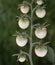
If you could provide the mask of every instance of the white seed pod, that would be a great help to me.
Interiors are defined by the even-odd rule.
[[[19,47],[23,47],[27,44],[28,40],[26,37],[21,36],[17,36],[16,38],[16,42]]]
[[[18,24],[21,29],[25,29],[29,27],[29,19],[27,18],[20,18],[18,22]]]
[[[29,11],[29,6],[27,5],[21,5],[20,7],[20,11],[25,14],[27,14]]]
[[[38,8],[35,13],[37,14],[35,15],[39,18],[41,18],[45,17],[46,13],[46,10],[42,8]]]
[[[26,58],[25,56],[20,56],[18,59],[19,62],[25,62]]]
[[[46,56],[46,55],[48,51],[47,46],[40,46],[42,47],[36,46],[35,49],[35,53],[38,57],[42,57]]]
[[[36,28],[35,32],[35,36],[40,39],[42,39],[46,37],[47,33],[47,32],[46,28]]]
[[[43,0],[38,0],[35,2],[39,5],[42,5],[44,3]]]

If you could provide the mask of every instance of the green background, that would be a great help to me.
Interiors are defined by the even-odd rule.
[[[24,62],[26,63],[21,63],[16,61],[17,59],[17,57],[12,57],[12,54],[19,53],[20,48],[16,45],[15,38],[16,37],[11,36],[17,31],[24,31],[20,29],[17,24],[17,20],[16,16],[20,14],[21,14],[21,12],[17,10],[18,4],[22,2],[24,0],[0,0],[0,65],[30,65],[29,62],[29,61]],[[44,41],[50,41],[52,42],[48,45],[51,46],[54,50],[55,52],[55,0],[46,0],[46,6],[47,4],[46,9],[47,13],[45,17],[42,19],[40,19],[36,18],[38,19],[34,21],[34,23],[38,22],[42,24],[43,22],[47,22],[51,25],[48,27],[48,34],[46,38],[45,37]],[[47,61],[49,60],[45,58],[47,57],[41,58],[39,58],[35,56],[34,51],[33,53],[33,57],[34,65],[44,65],[42,64],[47,65],[51,65],[53,64],[49,61]],[[28,52],[29,45],[29,43],[27,46],[23,48],[23,50],[26,49],[24,50]],[[29,29],[25,30],[29,33]],[[35,40],[36,42],[36,38],[34,38]],[[30,2],[32,1],[30,0],[29,0]]]

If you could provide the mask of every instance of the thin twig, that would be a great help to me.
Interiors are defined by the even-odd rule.
[[[50,43],[50,41],[45,43],[42,45],[46,45]]]
[[[29,2],[25,1],[23,1],[23,4],[27,4],[27,5],[31,6]]]
[[[44,22],[43,25],[44,26],[48,23],[46,22]]]
[[[41,43],[39,42],[35,42],[34,41],[33,46],[37,44],[38,45]]]
[[[16,53],[18,54],[14,54],[11,56],[18,56],[20,54]]]
[[[31,11],[34,12],[38,7],[38,5],[36,5],[36,7]]]
[[[51,24],[48,24],[43,27],[47,27]]]
[[[20,50],[20,53],[23,54],[27,55],[29,58],[29,54],[27,52]]]

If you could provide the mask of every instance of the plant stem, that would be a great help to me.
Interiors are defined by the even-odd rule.
[[[33,65],[32,57],[33,56],[29,55],[30,64]]]
[[[32,10],[34,10],[32,8],[33,0],[32,0],[31,7],[31,24],[30,35],[30,45],[29,56],[30,64],[33,65],[32,56],[32,46],[33,48],[32,40],[33,28],[33,14]]]

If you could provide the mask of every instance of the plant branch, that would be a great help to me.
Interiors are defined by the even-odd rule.
[[[29,54],[27,52],[20,50],[20,54],[24,54],[28,56],[29,58]]]
[[[29,55],[30,64],[33,65],[32,57],[30,56]]]
[[[46,45],[50,43],[50,41],[45,43],[42,45]]]
[[[18,56],[20,54],[16,53],[18,54],[14,54],[11,56]]]
[[[30,16],[26,14],[24,15],[20,15],[20,17],[30,18],[29,19],[31,20]]]
[[[33,12],[40,6],[36,5],[32,12]]]
[[[27,5],[31,6],[29,2],[25,1],[23,1],[23,4],[27,4]]]
[[[29,55],[30,64],[33,65],[32,56],[32,47],[33,43],[32,45],[32,40],[33,28],[33,11],[32,13],[33,9],[32,4],[33,4],[33,0],[32,0],[31,7],[31,23],[30,34],[30,38],[31,36],[30,40],[30,44]]]
[[[38,45],[41,43],[39,42],[35,42],[34,41],[33,46],[37,44]]]

